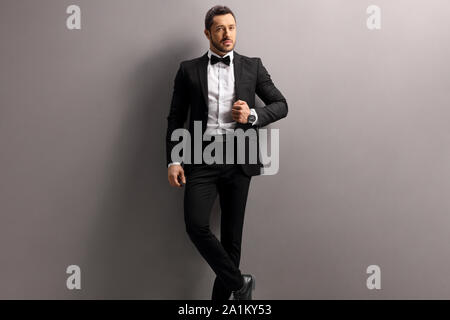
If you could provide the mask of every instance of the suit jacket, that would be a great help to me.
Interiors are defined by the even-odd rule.
[[[166,149],[167,165],[172,162],[171,155],[172,148],[180,142],[170,140],[172,133],[176,128],[183,128],[190,108],[189,131],[193,139],[194,121],[202,121],[202,135],[205,131],[208,115],[208,81],[207,68],[209,60],[207,52],[201,57],[181,62],[174,81],[174,86],[169,115],[167,117],[168,124],[166,136]],[[236,123],[236,129],[241,128],[245,131],[250,128],[256,129],[258,133],[258,129],[287,116],[288,108],[286,100],[282,94],[274,85],[269,74],[258,57],[249,57],[241,55],[234,51],[233,56],[236,99],[246,101],[249,107],[255,109],[258,119],[255,125]],[[241,165],[243,170],[248,176],[260,175],[262,165],[258,155],[256,164],[246,163]],[[264,108],[255,106],[255,93],[265,104]],[[191,166],[187,163],[182,164],[187,175]],[[246,142],[246,154],[249,146]],[[259,146],[259,133],[257,136]]]

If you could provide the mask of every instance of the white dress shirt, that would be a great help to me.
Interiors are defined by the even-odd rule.
[[[207,68],[208,80],[208,114],[206,130],[204,134],[210,136],[219,135],[228,133],[233,134],[236,126],[236,121],[233,120],[231,111],[234,103],[236,100],[235,89],[234,66],[233,59],[234,55],[232,50],[222,57],[213,52],[209,48],[208,53],[209,60]],[[214,55],[220,58],[230,57],[230,65],[220,62],[213,65],[211,63],[211,55]],[[255,110],[252,107],[249,112],[256,117],[256,120],[253,124],[254,126],[257,122],[257,115]],[[174,162],[169,164],[169,168],[171,164],[179,164],[179,162]]]
[[[233,50],[221,57],[210,50],[209,48],[208,55],[209,60],[207,68],[208,80],[208,117],[205,135],[210,136],[228,133],[233,133],[237,123],[233,120],[231,111],[235,98],[235,92],[234,87],[235,81],[234,77]],[[230,57],[230,64],[229,66],[221,62],[211,65],[211,55],[214,55],[220,58]]]

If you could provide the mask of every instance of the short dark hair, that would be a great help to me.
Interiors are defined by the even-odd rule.
[[[214,16],[219,15],[231,14],[236,21],[234,14],[231,10],[231,9],[226,6],[217,5],[208,10],[206,14],[205,19],[205,29],[210,30],[211,27],[213,23],[213,20]]]

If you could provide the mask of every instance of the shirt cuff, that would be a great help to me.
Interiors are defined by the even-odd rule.
[[[255,116],[255,121],[251,124],[254,125],[257,123],[258,117],[258,116],[255,109],[253,108],[250,109],[250,114]]]
[[[178,162],[173,162],[168,164],[168,168],[172,165],[179,165],[182,163]]]

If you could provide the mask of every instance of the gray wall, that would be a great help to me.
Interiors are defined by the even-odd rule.
[[[246,211],[241,265],[243,272],[253,272],[258,282],[255,299],[311,299],[450,298],[449,256],[450,230],[450,125],[449,2],[444,0],[385,0],[255,1],[226,1],[236,14],[238,26],[236,52],[260,57],[289,103],[289,116],[271,126],[280,129],[281,147],[280,170],[277,175],[253,178]],[[183,190],[170,188],[166,178],[164,136],[174,76],[180,61],[203,55],[209,46],[203,34],[203,15],[216,1],[106,1],[24,1],[2,0],[0,7],[1,72],[0,101],[0,298],[77,298],[209,299],[214,275],[189,240],[184,227],[182,206]],[[371,31],[366,28],[366,8],[372,3],[382,7],[382,30]],[[82,6],[82,30],[66,29],[66,9],[71,3]],[[82,271],[82,289],[70,291],[66,288],[66,266],[78,264]],[[366,289],[366,267],[373,264],[381,266],[381,290]],[[216,202],[212,222],[217,233],[220,211]]]

